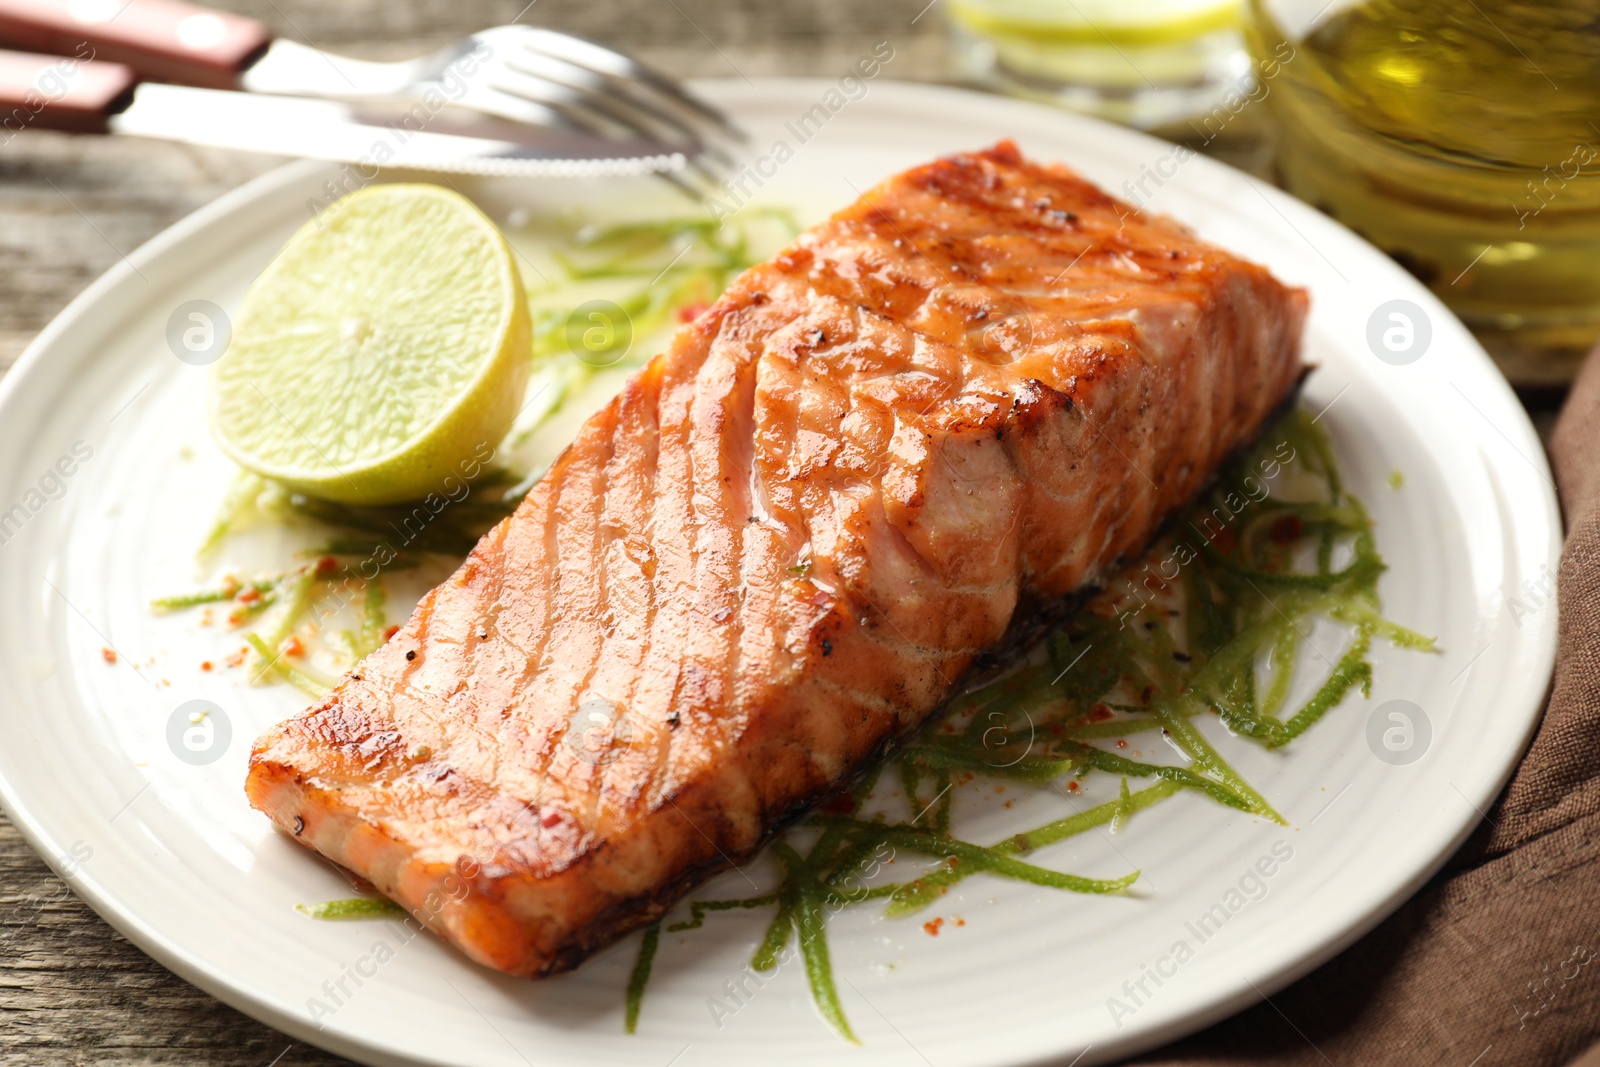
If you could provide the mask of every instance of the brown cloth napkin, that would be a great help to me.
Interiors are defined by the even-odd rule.
[[[1463,848],[1421,892],[1363,940],[1309,976],[1232,1019],[1135,1061],[1161,1067],[1265,1064],[1313,1067],[1379,1065],[1442,1065],[1446,1067],[1553,1067],[1571,1062],[1600,1038],[1600,653],[1600,353],[1592,353],[1561,414],[1549,448],[1568,530],[1559,572],[1559,644],[1551,697],[1533,745],[1494,807]],[[1598,1047],[1572,1067],[1600,1067]]]

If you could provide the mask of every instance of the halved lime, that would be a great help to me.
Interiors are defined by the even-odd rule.
[[[354,505],[420,500],[480,471],[506,433],[520,406],[530,366],[530,325],[525,293],[510,247],[493,223],[465,198],[440,186],[392,183],[358,191],[302,226],[250,288],[236,317],[230,348],[212,370],[210,426],[223,451],[245,468],[319,497]]]

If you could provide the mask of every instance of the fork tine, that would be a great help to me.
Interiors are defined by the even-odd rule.
[[[613,75],[589,70],[555,57],[549,57],[529,50],[526,55],[507,59],[506,64],[523,73],[561,85],[585,94],[600,109],[624,122],[619,112],[630,116],[630,124],[641,123],[658,135],[664,129],[670,137],[687,141],[726,166],[733,166],[732,156],[717,144],[706,138],[706,124],[696,116],[694,122],[686,121],[680,110],[661,103],[659,98],[649,94],[630,92],[634,84]]]
[[[512,70],[500,70],[488,83],[492,90],[514,102],[513,106],[494,108],[503,113],[514,114],[520,105],[526,104],[558,113],[568,126],[614,140],[620,128],[630,140],[641,140],[660,145],[662,152],[676,148],[684,151],[688,169],[715,186],[721,179],[707,163],[702,144],[692,140],[684,146],[661,142],[656,132],[635,122],[627,115],[614,113],[599,105],[602,98]],[[482,108],[495,106],[493,102],[479,98],[474,105]],[[513,80],[503,77],[508,72],[517,77]]]
[[[588,133],[614,139],[621,134],[628,139],[644,139],[646,131],[617,122],[585,105],[583,95],[522,75],[514,71],[499,71],[487,82],[497,94],[514,99],[519,104],[550,110],[560,115],[569,126]],[[510,78],[504,76],[508,73],[517,76]]]
[[[703,203],[708,195],[714,195],[720,191],[720,186],[713,176],[708,175],[705,171],[694,166],[692,159],[687,169],[691,176],[699,179],[698,183],[691,180],[681,171],[659,171],[654,175],[674,187],[695,203]]]
[[[570,64],[627,81],[646,85],[713,125],[724,134],[741,143],[748,141],[748,135],[723,112],[690,93],[672,78],[623,53],[580,37],[528,26],[524,35],[526,48]]]
[[[616,98],[583,89],[566,86],[510,66],[501,66],[488,82],[497,92],[559,113],[569,121],[593,133],[614,137],[619,129],[630,138],[661,142],[661,130],[639,121],[637,115],[618,105]],[[731,170],[731,161],[725,153],[708,151],[704,143],[689,130],[683,147],[692,167],[714,182],[718,180],[714,169]]]
[[[652,84],[611,71],[586,66],[568,57],[555,57],[530,48],[522,50],[527,61],[539,64],[543,75],[571,84],[580,84],[589,90],[625,100],[629,107],[639,109],[672,128],[686,130],[693,139],[722,152],[721,145],[739,146],[745,139],[742,131],[736,136],[729,133],[724,124],[707,118],[703,110],[677,93],[663,93]]]
[[[515,81],[522,91],[536,99],[544,99],[553,93],[566,100],[579,100],[607,115],[630,132],[659,136],[664,130],[672,139],[698,145],[702,139],[695,129],[668,116],[637,106],[633,101],[610,90],[605,79],[593,75],[563,78],[547,64],[532,58],[525,62],[518,56],[503,61],[499,69],[502,82],[510,84],[504,76],[507,71],[518,76]]]
[[[638,123],[632,116],[638,112],[635,104],[626,98],[608,94],[592,94],[584,99],[588,106],[631,128],[640,129],[650,138],[659,139],[657,131],[651,129],[649,123]],[[715,169],[732,171],[733,159],[727,152],[695,135],[693,131],[664,120],[658,120],[668,127],[668,132],[683,135],[684,147],[690,150],[686,153],[692,161],[707,160]]]
[[[577,123],[562,109],[540,101],[495,90],[495,96],[515,98],[514,106],[490,106],[488,102],[480,98],[471,101],[471,106],[492,114],[500,118],[523,124],[572,132],[592,132]]]

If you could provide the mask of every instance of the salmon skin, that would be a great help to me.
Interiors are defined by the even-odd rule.
[[[248,799],[296,840],[361,875],[479,963],[522,977],[555,973],[665,912],[686,889],[756,851],[775,830],[859,774],[932,716],[976,659],[1037,611],[1090,584],[1142,546],[1289,397],[1304,372],[1298,351],[1308,297],[1166,219],[1137,212],[1063,167],[1031,163],[1006,141],[989,150],[944,158],[895,176],[738,279],[592,418],[513,514],[486,535],[452,577],[425,596],[406,624],[318,704],[258,739],[247,776]]]

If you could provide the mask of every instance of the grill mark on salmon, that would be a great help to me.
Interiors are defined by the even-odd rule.
[[[667,910],[682,891],[753,852],[787,821],[846,782],[926,721],[983,653],[1027,630],[1144,543],[1287,398],[1304,372],[1298,355],[1307,297],[1169,221],[1135,212],[1063,168],[1031,164],[1008,144],[935,162],[894,177],[738,280],[592,418],[521,505],[326,699],[257,740],[246,787],[251,802],[304,844],[364,876],[477,961],[516,975],[552,974]]]

